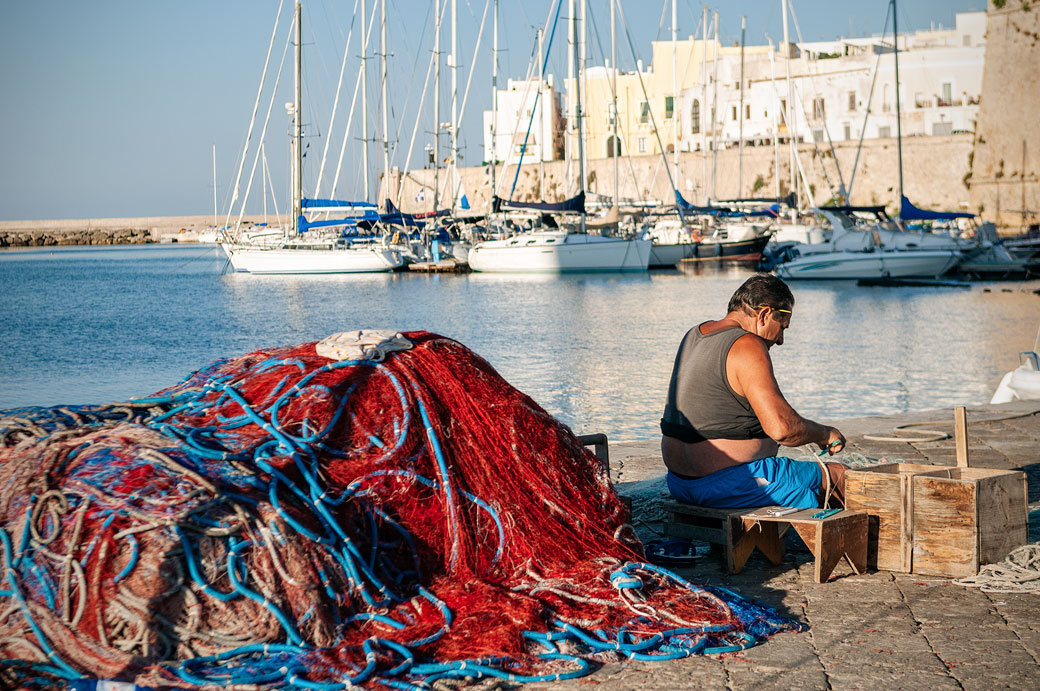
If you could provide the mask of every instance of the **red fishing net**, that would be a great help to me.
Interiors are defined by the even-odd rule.
[[[494,676],[517,681],[557,679],[586,673],[606,655],[664,659],[747,647],[773,632],[798,626],[724,589],[698,587],[646,562],[603,466],[567,428],[499,376],[489,364],[456,341],[422,331],[404,334],[413,346],[377,360],[331,360],[316,353],[315,343],[266,350],[217,362],[147,399],[109,406],[19,409],[0,415],[0,509],[5,615],[0,621],[0,655],[9,661],[0,674],[23,685],[84,676],[176,687],[237,684],[332,689],[352,684],[412,688],[444,678]]]

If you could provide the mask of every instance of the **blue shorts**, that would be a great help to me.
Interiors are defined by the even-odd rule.
[[[815,508],[819,506],[819,489],[822,476],[820,465],[813,461],[799,461],[784,457],[769,457],[723,469],[695,480],[682,479],[669,471],[665,477],[671,496],[677,500],[712,508],[734,508],[768,506],[773,505],[803,508]]]

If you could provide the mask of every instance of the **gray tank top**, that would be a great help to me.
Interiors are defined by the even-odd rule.
[[[700,327],[696,326],[685,335],[678,350],[673,367],[661,429],[664,435],[692,443],[709,439],[752,439],[767,438],[748,400],[732,391],[726,375],[726,362],[729,351],[738,338],[750,333],[739,327],[732,327],[706,335],[700,334]]]

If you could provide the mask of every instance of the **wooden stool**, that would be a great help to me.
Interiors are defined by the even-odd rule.
[[[845,510],[825,518],[811,518],[819,509],[806,509],[780,516],[768,516],[765,508],[732,508],[714,509],[674,501],[664,502],[663,507],[671,516],[671,521],[665,524],[665,533],[670,536],[684,537],[722,545],[725,551],[727,569],[731,573],[739,573],[756,547],[772,564],[780,564],[784,551],[780,528],[788,525],[792,526],[815,557],[814,580],[818,583],[825,583],[839,561],[844,557],[856,574],[861,574],[866,570],[868,517],[865,512]]]

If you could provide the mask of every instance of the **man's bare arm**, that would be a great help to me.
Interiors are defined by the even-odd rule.
[[[836,453],[844,447],[845,438],[836,428],[823,425],[803,417],[787,402],[779,388],[765,342],[757,336],[749,334],[738,339],[731,349],[727,359],[727,376],[734,390],[747,398],[767,435],[779,444],[792,447],[812,443],[819,445],[821,449],[827,447],[830,453]],[[833,447],[828,446],[837,441]]]

